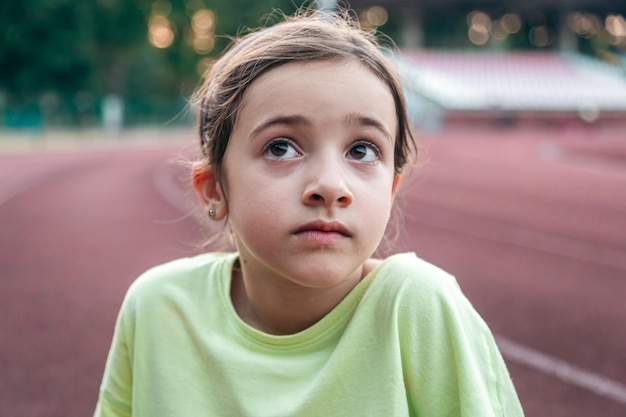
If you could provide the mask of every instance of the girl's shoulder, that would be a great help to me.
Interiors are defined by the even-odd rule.
[[[403,323],[404,331],[427,334],[431,331],[439,332],[446,327],[450,333],[463,328],[471,328],[482,334],[488,332],[487,326],[462,291],[454,276],[442,269],[420,258],[413,253],[402,253],[387,258],[367,277],[372,281],[363,299],[364,303],[378,311],[386,311],[389,316],[396,317],[399,323]]]
[[[212,252],[198,255],[191,257],[180,258],[152,267],[138,277],[131,285],[128,290],[128,296],[135,296],[158,292],[166,292],[175,288],[179,288],[183,287],[191,289],[200,285],[204,285],[212,279],[218,279],[222,276],[229,276],[229,271],[237,257],[236,253],[228,253]]]
[[[386,285],[394,285],[409,289],[416,289],[421,292],[430,291],[440,291],[459,290],[458,284],[454,276],[437,266],[420,258],[414,252],[406,252],[393,255],[379,262],[377,266],[372,270],[371,274],[375,275],[377,281],[384,281]]]
[[[411,314],[423,313],[428,314],[436,311],[440,312],[448,310],[473,310],[454,276],[437,266],[420,258],[414,253],[403,253],[390,256],[386,259],[371,272],[367,279],[371,280],[366,296],[377,305],[391,303],[394,307]]]

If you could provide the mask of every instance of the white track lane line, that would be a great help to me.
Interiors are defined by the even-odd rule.
[[[598,395],[615,401],[622,404],[626,405],[626,385],[603,376],[577,367],[557,358],[517,343],[502,336],[496,336],[496,342],[503,356],[512,362],[518,363],[555,377],[570,384],[592,392]]]
[[[193,216],[200,224],[200,219],[197,208],[195,209],[190,195],[181,188],[180,184],[174,177],[177,173],[174,166],[174,162],[168,161],[163,161],[158,163],[154,168],[152,178],[153,186],[162,199],[184,215],[184,217]]]
[[[581,388],[622,404],[626,404],[626,386],[618,382],[598,374],[584,370],[560,359],[551,356],[518,343],[499,335],[495,335],[496,341],[503,357],[510,361],[526,366],[540,372],[557,378],[564,382]],[[155,171],[153,179],[155,187],[162,198],[184,214],[189,214],[191,210],[188,197],[172,177],[174,170],[168,169],[166,164],[160,164]]]
[[[37,177],[28,177],[17,180],[8,182],[8,184],[2,184],[0,190],[0,206],[1,206],[10,200],[41,182],[42,182],[42,179]]]
[[[63,170],[66,166],[57,164],[58,165],[51,165],[45,169],[39,172],[30,172],[18,178],[0,182],[0,207],[12,199],[34,187],[47,181],[51,175],[53,175],[59,171]]]
[[[470,213],[456,212],[448,208],[440,207],[425,201],[419,201],[421,216],[405,215],[406,219],[412,222],[477,238],[562,256],[583,261],[626,270],[626,251],[614,248],[592,244],[579,240],[538,231],[498,221],[489,221],[485,218]],[[470,218],[471,223],[458,218],[457,214]]]

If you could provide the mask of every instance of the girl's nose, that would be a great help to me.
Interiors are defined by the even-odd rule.
[[[354,197],[347,185],[345,179],[345,173],[336,167],[330,167],[329,164],[324,164],[316,170],[317,174],[313,177],[311,182],[305,189],[302,196],[303,204],[310,205],[331,206],[335,205],[339,207],[347,207],[352,204]]]
[[[302,195],[302,202],[307,205],[316,206],[327,206],[348,207],[354,199],[354,196],[350,190],[346,181],[347,173],[343,164],[346,162],[332,153],[318,156],[320,157],[310,160],[308,181]]]
[[[318,183],[306,189],[302,196],[302,202],[307,205],[312,206],[327,206],[348,207],[355,198],[342,181],[335,184],[326,184]]]

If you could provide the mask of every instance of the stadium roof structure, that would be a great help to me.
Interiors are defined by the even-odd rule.
[[[603,14],[612,13],[626,13],[626,2],[611,0],[444,0],[350,0],[344,2],[356,9],[379,5],[391,9],[400,9],[404,10],[411,9],[423,11],[448,10],[452,9],[468,11],[475,9],[480,9],[484,11],[503,12],[512,12],[523,13],[535,10],[585,11]]]
[[[338,0],[339,4],[346,5],[356,10],[362,23],[367,27],[383,27],[383,32],[392,36],[399,45],[414,47],[468,47],[522,49],[536,48],[578,51],[594,54],[601,50],[622,53],[626,50],[626,0],[617,1],[613,0]],[[331,0],[325,2],[335,4]],[[385,28],[388,21],[390,25]]]
[[[586,122],[601,119],[626,120],[626,1],[604,0],[344,0],[370,23],[369,14],[377,5],[400,27],[397,39],[400,47],[398,62],[408,82],[409,98],[425,118],[437,113],[453,117],[530,118],[579,118]],[[514,32],[503,19],[514,15],[518,26]]]

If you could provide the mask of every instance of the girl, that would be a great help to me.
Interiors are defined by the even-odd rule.
[[[427,416],[523,416],[515,391],[489,329],[462,294],[452,276],[409,253],[398,254],[381,261],[371,258],[382,240],[404,166],[414,148],[400,83],[390,61],[381,53],[371,34],[365,33],[346,17],[300,16],[242,38],[210,71],[199,93],[202,159],[193,166],[192,183],[211,221],[224,221],[237,249],[234,253],[210,253],[169,263],[148,271],[131,286],[120,311],[95,416]]]

